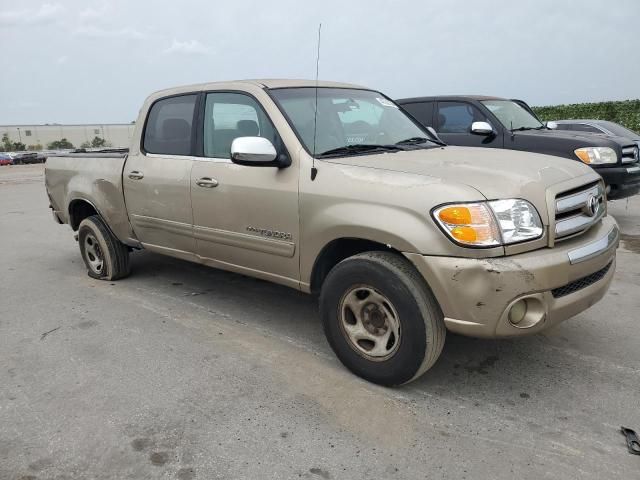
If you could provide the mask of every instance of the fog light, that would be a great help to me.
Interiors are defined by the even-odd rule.
[[[527,302],[524,300],[520,300],[513,304],[509,311],[508,317],[510,322],[515,325],[519,324],[524,318],[526,314],[527,310]]]

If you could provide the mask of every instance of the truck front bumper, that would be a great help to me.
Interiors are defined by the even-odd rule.
[[[409,253],[404,254],[415,266],[425,279],[437,299],[444,314],[446,327],[452,332],[475,337],[493,338],[525,335],[537,333],[577,314],[590,307],[602,298],[608,289],[615,271],[616,249],[620,240],[617,225],[613,217],[605,217],[601,223],[578,237],[558,243],[554,248],[546,248],[507,257],[477,259],[427,256]],[[523,308],[527,312],[520,319]]]
[[[607,194],[607,199],[617,199],[624,198],[636,194],[640,191],[640,167],[637,162],[620,167],[595,168],[596,172],[602,176],[606,185],[610,188]]]

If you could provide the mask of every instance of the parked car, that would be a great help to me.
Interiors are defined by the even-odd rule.
[[[640,133],[634,131],[614,122],[602,120],[576,119],[574,120],[556,120],[555,122],[559,130],[566,130],[578,132],[583,132],[599,134],[603,134],[608,136],[625,137],[632,140],[640,147]]]
[[[11,156],[7,154],[3,153],[0,153],[0,166],[12,165],[13,164],[13,160]]]
[[[521,101],[485,96],[440,96],[401,99],[396,102],[423,125],[433,127],[443,141],[451,145],[472,146],[520,150],[568,158],[589,164],[605,179],[609,199],[626,197],[640,192],[640,166],[637,147],[630,139],[616,136],[602,137],[547,128]]]
[[[8,154],[12,157],[14,165],[25,164],[29,164],[40,163],[38,158],[38,154],[34,152],[12,152]]]
[[[271,281],[319,295],[321,317],[328,342],[345,366],[368,380],[385,385],[401,385],[420,376],[435,363],[444,345],[446,330],[477,337],[510,337],[536,334],[592,306],[605,294],[614,274],[619,233],[615,220],[607,215],[603,179],[583,163],[526,152],[445,146],[380,92],[349,84],[292,80],[265,80],[202,84],[164,90],[150,95],[141,109],[129,152],[75,153],[50,157],[45,165],[45,183],[55,221],[68,224],[76,232],[81,254],[90,277],[109,281],[128,276],[130,250],[143,249]]]

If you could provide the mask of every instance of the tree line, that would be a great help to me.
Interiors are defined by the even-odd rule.
[[[22,142],[15,142],[10,139],[7,133],[4,133],[0,142],[0,151],[7,152],[28,151],[38,151],[43,150],[43,146],[40,144],[26,145]],[[96,136],[90,141],[83,142],[80,146],[80,148],[102,148],[111,146],[111,144],[101,137]],[[74,149],[75,147],[72,143],[65,138],[51,142],[47,144],[47,149],[51,150]]]
[[[543,121],[558,120],[581,119],[607,120],[620,124],[633,131],[640,132],[640,99],[617,101],[612,101],[592,103],[569,104],[550,106],[531,107],[535,112]]]

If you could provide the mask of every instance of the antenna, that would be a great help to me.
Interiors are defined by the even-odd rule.
[[[318,87],[319,65],[320,54],[321,32],[321,28],[322,24],[320,22],[318,30],[317,53],[316,65],[315,86],[315,99],[314,122],[313,151],[312,157],[311,181],[315,180],[318,171],[315,166],[316,144],[317,125],[318,103]]]

